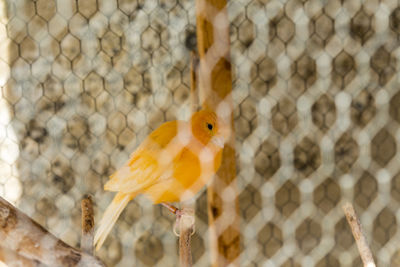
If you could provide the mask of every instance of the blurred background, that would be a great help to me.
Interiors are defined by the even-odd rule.
[[[230,28],[237,166],[242,240],[240,266],[363,266],[341,207],[345,200],[354,203],[379,266],[400,266],[400,232],[398,228],[400,200],[400,98],[399,67],[400,7],[397,1],[386,0],[360,1],[241,0],[228,2]],[[101,189],[109,175],[124,162],[146,135],[166,120],[190,118],[190,51],[196,49],[196,1],[116,0],[0,0],[0,194],[68,244],[78,247],[80,238],[80,199],[88,193],[93,195],[97,222],[114,195]],[[174,216],[140,196],[128,205],[98,255],[110,266],[177,266],[177,239],[172,231]],[[196,201],[196,232],[193,237],[192,252],[195,266],[209,266],[206,193],[203,189]]]

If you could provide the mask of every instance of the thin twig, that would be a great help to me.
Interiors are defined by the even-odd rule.
[[[364,267],[374,267],[376,266],[371,252],[369,247],[365,236],[362,230],[362,227],[360,222],[355,212],[354,208],[352,204],[348,202],[346,202],[342,207],[346,216],[348,222],[350,226],[355,240],[362,260],[364,264]]]
[[[94,216],[92,199],[90,195],[88,195],[83,198],[81,202],[82,218],[82,225],[81,246],[81,250],[91,255],[93,255],[93,249],[94,227]]]
[[[193,113],[199,110],[200,103],[199,99],[198,82],[197,72],[199,63],[199,59],[197,54],[194,50],[193,52],[192,50],[191,55],[190,75],[191,81],[191,90],[190,97],[191,109],[192,113]]]
[[[189,208],[184,208],[184,212],[179,221],[179,244],[180,266],[183,267],[188,267],[192,266],[191,242],[191,237],[193,233],[194,229],[194,210]]]
[[[38,261],[46,265],[51,266],[105,266],[100,260],[68,245],[50,233],[45,229],[22,212],[17,209],[7,201],[0,197],[0,235],[1,245],[6,248],[16,251],[22,256],[32,260]]]

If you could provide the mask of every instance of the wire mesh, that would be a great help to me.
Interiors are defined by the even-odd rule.
[[[379,266],[400,266],[400,234],[397,230],[398,209],[400,202],[400,176],[398,147],[400,143],[400,97],[398,69],[400,22],[400,8],[397,1],[281,1],[241,0],[228,2],[230,29],[234,111],[242,244],[240,262],[242,266],[361,266],[361,260],[340,206],[346,199],[354,203]],[[0,193],[49,230],[72,246],[79,244],[80,228],[80,200],[85,193],[94,195],[96,222],[114,195],[101,188],[110,175],[128,159],[129,155],[147,135],[165,121],[175,119],[188,119],[190,115],[190,51],[196,48],[195,20],[196,10],[194,1],[126,1],[106,0],[50,1],[2,0],[0,7],[0,83],[2,95],[0,103]],[[175,266],[178,260],[176,239],[171,230],[175,218],[166,210],[140,197],[129,203],[98,255],[110,266]],[[194,266],[209,266],[208,219],[206,210],[206,194],[203,189],[196,201],[196,230],[192,244]]]

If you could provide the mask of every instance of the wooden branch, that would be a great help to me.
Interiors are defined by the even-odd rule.
[[[0,263],[3,262],[8,266],[11,267],[18,266],[31,267],[35,267],[39,266],[39,262],[37,261],[31,260],[20,255],[14,251],[0,246]]]
[[[0,197],[0,235],[1,245],[16,252],[26,258],[40,262],[46,265],[53,266],[104,266],[104,264],[98,259],[72,247],[57,238],[22,212],[17,209],[4,199]]]
[[[342,207],[346,216],[348,222],[350,226],[355,240],[362,260],[364,264],[364,267],[374,267],[376,266],[371,252],[369,247],[365,236],[362,230],[362,227],[360,222],[351,203],[346,202]]]
[[[215,178],[207,190],[211,259],[212,266],[239,266],[238,260],[240,252],[239,214],[238,193],[236,182],[235,145],[235,136],[233,124],[233,103],[231,95],[232,89],[232,76],[230,60],[229,22],[226,8],[227,0],[196,0],[197,38],[198,50],[200,58],[199,79],[200,99],[204,108],[209,108],[216,111],[220,115],[221,106],[225,107],[225,123],[230,124],[230,137],[223,150],[223,157],[221,166]],[[223,192],[230,192],[229,197],[223,198]]]
[[[189,205],[186,203],[181,204],[186,206],[182,207],[184,211],[184,215],[180,218],[179,223],[179,246],[180,266],[184,267],[188,266],[192,266],[191,241],[191,237],[193,233],[194,229],[195,221],[195,217],[193,205],[187,206]],[[191,81],[191,89],[190,94],[191,112],[192,114],[196,112],[199,108],[199,97],[197,87],[197,79],[198,57],[196,52],[192,51],[191,54],[190,75]]]
[[[81,250],[91,255],[93,255],[93,251],[94,225],[94,215],[92,199],[90,195],[88,195],[83,198],[81,202],[82,218],[82,225],[81,246]]]
[[[192,267],[191,241],[191,237],[194,230],[194,221],[195,216],[194,213],[194,209],[189,208],[185,208],[184,213],[181,217],[179,221],[179,244],[180,266],[183,267]]]

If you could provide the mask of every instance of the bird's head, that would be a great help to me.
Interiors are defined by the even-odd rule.
[[[220,148],[223,148],[226,141],[228,140],[230,131],[229,124],[223,122],[223,120],[217,116],[215,112],[208,110],[200,110],[192,115],[191,120],[191,126],[193,135],[202,143],[206,145],[211,143]]]

